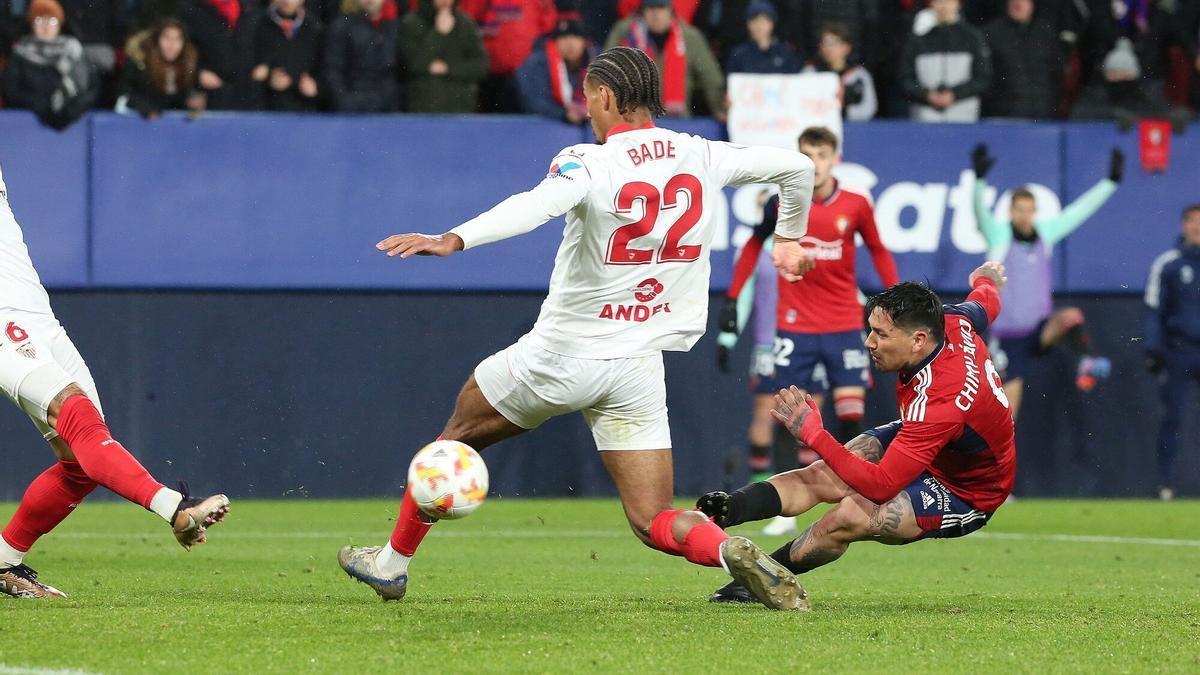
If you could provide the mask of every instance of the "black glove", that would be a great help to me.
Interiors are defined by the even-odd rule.
[[[1164,355],[1158,351],[1147,352],[1146,359],[1146,367],[1149,372],[1154,375],[1161,374],[1165,368],[1166,364]]]
[[[975,146],[970,155],[974,171],[977,178],[981,179],[985,177],[995,163],[995,158],[989,155],[987,144],[980,143]]]
[[[717,364],[720,371],[726,373],[730,372],[729,358],[730,356],[730,350],[723,345],[718,345],[717,352]]]
[[[864,82],[860,80],[856,80],[844,89],[844,102],[846,106],[859,104],[863,101],[865,90],[865,86]]]
[[[1113,148],[1111,153],[1110,164],[1109,179],[1116,183],[1120,183],[1123,180],[1125,159],[1124,153],[1118,148]]]
[[[713,491],[702,496],[697,500],[696,508],[709,517],[720,527],[724,528],[728,526],[729,510],[729,495],[722,491]]]
[[[738,320],[737,299],[726,298],[718,314],[718,327],[721,332],[732,333],[736,335],[738,332]]]

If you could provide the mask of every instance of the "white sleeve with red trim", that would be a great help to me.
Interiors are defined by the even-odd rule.
[[[777,238],[798,239],[806,234],[813,189],[814,165],[808,157],[796,151],[760,146],[742,146],[724,142],[709,141],[710,167],[718,181],[725,185],[736,185],[760,183],[774,183],[780,187],[780,200],[775,232]]]
[[[533,189],[510,197],[484,213],[450,230],[464,241],[464,250],[530,232],[550,220],[566,213],[583,201],[590,189],[591,177],[583,156],[572,148],[567,148],[554,158],[546,178]]]

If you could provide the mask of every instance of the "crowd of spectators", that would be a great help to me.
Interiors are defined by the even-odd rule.
[[[673,116],[709,115],[723,121],[726,111],[725,80],[730,73],[830,72],[839,76],[845,118],[904,117],[930,122],[973,121],[981,117],[1114,119],[1126,123],[1141,117],[1166,117],[1182,124],[1200,104],[1200,0],[647,0],[0,0],[0,99],[5,107],[29,109],[48,125],[62,129],[89,109],[111,108],[153,119],[170,110],[228,110],[451,113],[528,112],[580,124],[585,117],[582,83],[589,62],[600,49],[620,44],[644,49],[662,68],[664,107]]]

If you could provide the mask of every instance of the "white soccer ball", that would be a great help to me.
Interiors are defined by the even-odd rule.
[[[489,482],[488,470],[482,458],[474,449],[458,441],[438,440],[422,448],[411,461],[408,474],[408,488],[419,509],[428,516],[437,519],[456,519],[465,517],[477,509],[486,498]]]

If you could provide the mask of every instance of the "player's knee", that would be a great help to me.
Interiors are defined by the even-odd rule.
[[[672,535],[677,544],[682,545],[688,533],[695,527],[708,521],[708,517],[698,511],[686,511],[677,515],[672,524]]]
[[[86,393],[78,384],[72,383],[61,389],[48,404],[46,409],[47,423],[51,428],[56,428],[58,419],[63,406],[68,399],[76,395],[82,395],[86,397]]]
[[[651,535],[651,526],[657,516],[664,511],[671,510],[672,506],[670,503],[648,507],[635,507],[626,511],[627,520],[636,537],[644,544],[652,548],[661,548],[654,541]],[[676,526],[673,522],[671,530],[672,537],[681,542],[680,538],[675,535]],[[687,513],[682,513],[673,520],[677,521]]]
[[[869,516],[863,511],[855,497],[847,496],[840,501],[837,506],[830,510],[822,519],[825,523],[825,528],[834,539],[841,541],[853,541],[866,535],[870,528]]]

